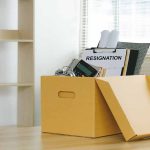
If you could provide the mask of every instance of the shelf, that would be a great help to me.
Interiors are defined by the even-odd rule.
[[[33,86],[33,83],[0,83],[0,87],[6,87],[9,86],[7,87],[11,86],[22,87],[28,87]]]
[[[24,38],[20,36],[20,34],[19,30],[0,30],[0,42],[33,42],[33,39],[28,38]]]
[[[0,83],[0,89],[5,88],[13,87],[17,88],[17,126],[21,127],[32,126],[34,125],[34,0],[17,0],[18,5],[17,3],[18,14],[17,12],[18,19],[17,23],[18,25],[17,29],[0,29],[0,44],[5,44],[2,42],[6,42],[7,45],[11,44],[8,42],[15,42],[17,45],[17,51],[17,80],[15,84],[13,81],[13,83],[9,81],[4,83]],[[9,21],[9,18],[5,18],[8,19]],[[3,47],[2,45],[1,48]]]
[[[29,42],[33,42],[33,40],[25,39],[0,39],[0,42],[27,42],[25,43]]]

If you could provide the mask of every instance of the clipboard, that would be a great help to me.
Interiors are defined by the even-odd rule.
[[[126,50],[126,53],[123,54],[125,54],[124,61],[123,63],[122,61],[122,70],[120,75],[133,75],[135,70],[136,65],[138,56],[138,50],[129,49],[121,48],[115,48],[117,49],[111,48],[101,48],[93,47],[89,49],[86,49],[86,51],[92,51],[93,54],[102,55],[107,54],[105,53],[110,54],[115,54],[117,51],[122,50]],[[116,68],[120,68],[121,66],[116,66]],[[105,66],[101,66],[106,68],[108,67]],[[115,68],[115,66],[111,67],[113,68]],[[90,63],[90,61],[87,62]],[[109,65],[111,66],[111,64]],[[92,63],[93,65],[93,62]],[[107,76],[107,73],[106,74]]]
[[[106,76],[118,76],[122,75],[123,71],[122,71],[124,67],[126,58],[126,49],[122,49],[106,48],[99,48],[93,47],[91,48],[86,50],[82,52],[81,59],[82,59],[88,63],[92,65],[97,67],[101,67],[106,68]],[[125,75],[125,72],[124,73]]]

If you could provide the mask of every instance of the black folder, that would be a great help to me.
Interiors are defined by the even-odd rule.
[[[138,50],[134,50],[130,49],[130,54],[128,64],[126,75],[133,75],[135,70],[136,65],[139,52]]]

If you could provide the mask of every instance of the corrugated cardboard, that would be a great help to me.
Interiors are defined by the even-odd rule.
[[[82,78],[70,77],[46,76],[41,78],[42,88],[41,86],[42,97],[42,118],[41,122],[42,126],[42,132],[54,133],[72,135],[88,137],[97,137],[109,135],[116,134],[120,132],[120,130],[109,109],[96,83],[95,78]]]
[[[105,98],[105,99],[117,122],[119,127],[121,130],[127,142],[128,141],[149,137],[150,135],[150,116],[149,118],[150,112],[150,75],[149,77],[139,75],[139,76],[114,77],[102,78],[98,78],[97,81],[98,85],[100,88]]]

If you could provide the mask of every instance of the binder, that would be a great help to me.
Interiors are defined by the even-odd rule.
[[[133,75],[134,73],[137,61],[139,52],[140,51],[136,50],[131,49],[130,52],[129,61],[128,62],[128,66],[127,70],[126,75]]]

